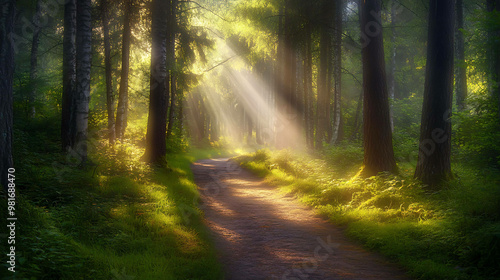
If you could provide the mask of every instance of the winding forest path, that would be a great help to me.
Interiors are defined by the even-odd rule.
[[[239,279],[362,279],[409,279],[401,269],[389,263],[380,256],[366,251],[345,237],[341,230],[318,216],[310,209],[302,205],[291,196],[281,194],[273,187],[266,184],[259,178],[226,159],[209,159],[198,161],[192,165],[195,180],[200,190],[202,202],[201,207],[205,213],[205,220],[213,235],[215,244],[226,274],[226,279],[234,280]]]

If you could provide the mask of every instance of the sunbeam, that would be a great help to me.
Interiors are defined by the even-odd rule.
[[[212,141],[216,141],[222,138],[237,145],[244,143],[251,145],[255,144],[273,146],[280,148],[292,147],[299,148],[304,146],[304,139],[301,124],[301,115],[289,105],[285,98],[276,94],[275,89],[276,80],[275,75],[265,76],[249,64],[223,40],[217,39],[217,50],[222,55],[215,67],[211,67],[198,86],[191,91],[187,102],[190,130],[199,141],[204,137]],[[280,108],[279,104],[286,105]]]

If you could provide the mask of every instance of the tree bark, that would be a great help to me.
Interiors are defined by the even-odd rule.
[[[279,148],[279,147],[283,146],[282,139],[284,138],[279,134],[281,133],[280,128],[284,126],[280,117],[281,112],[283,111],[284,103],[283,99],[284,83],[284,54],[285,44],[284,27],[284,23],[285,13],[286,7],[280,7],[279,15],[278,34],[278,40],[276,52],[276,62],[274,70],[274,75],[275,79],[274,83],[275,93],[274,91],[275,99],[275,113],[274,141],[274,145]]]
[[[452,107],[453,78],[454,30],[454,0],[430,0],[429,11],[429,21],[426,75],[420,137],[420,149],[415,173],[415,177],[431,187],[435,187],[452,177],[450,161],[451,147],[451,123],[449,119]]]
[[[171,8],[170,9],[168,26],[169,30],[168,47],[169,51],[168,56],[168,65],[170,72],[170,102],[168,120],[167,133],[166,138],[170,139],[173,132],[176,114],[177,106],[176,107],[177,98],[176,71],[176,53],[175,42],[177,31],[177,21],[176,17],[177,11],[177,0],[172,0]]]
[[[33,28],[33,33],[31,50],[30,63],[30,91],[28,101],[29,107],[29,111],[28,113],[30,118],[34,118],[36,113],[35,105],[37,85],[38,73],[38,55],[39,37],[41,28],[40,23],[41,9],[40,0],[37,0],[36,3],[35,13],[32,20]]]
[[[77,19],[76,42],[76,88],[75,111],[75,142],[72,147],[77,153],[80,156],[81,164],[85,164],[87,157],[87,143],[90,90],[90,79],[92,56],[92,25],[91,17],[92,5],[91,0],[79,0],[77,3]]]
[[[66,151],[71,147],[75,141],[74,136],[75,118],[73,113],[74,111],[76,92],[76,0],[66,0],[64,8],[64,20],[63,43],[63,82],[62,105],[61,132],[62,150]]]
[[[128,0],[124,2],[125,10],[123,27],[122,44],[122,63],[121,72],[120,85],[116,118],[116,125],[115,129],[116,137],[120,139],[123,139],[127,125],[128,117],[128,88],[129,72],[130,68],[129,63],[130,57],[131,35],[131,20],[132,0]]]
[[[16,1],[12,0],[2,0],[1,3],[2,10],[0,16],[0,105],[0,183],[4,190],[4,194],[7,195],[8,183],[8,170],[13,167],[12,149],[13,139],[13,84],[14,62],[14,44],[12,34],[14,29],[15,5]]]
[[[358,139],[358,133],[360,125],[359,122],[360,117],[362,109],[363,102],[363,98],[364,94],[362,90],[361,92],[358,99],[356,112],[354,120],[353,131],[351,135],[350,140],[353,141]]]
[[[332,126],[333,134],[330,143],[333,144],[338,144],[342,141],[344,136],[343,125],[343,121],[341,107],[341,80],[342,72],[341,74],[342,64],[342,22],[343,8],[342,1],[333,1],[334,9],[334,20],[333,49],[334,57],[333,63],[334,93],[334,107],[333,128]]]
[[[153,0],[152,5],[152,24],[151,31],[152,37],[151,60],[150,93],[149,111],[146,141],[146,147],[145,158],[147,162],[158,164],[164,162],[166,153],[166,129],[168,98],[168,88],[166,87],[167,71],[166,58],[167,60],[167,17],[164,17],[168,10],[168,5],[166,1],[158,0]]]
[[[364,102],[363,107],[364,131],[364,167],[361,175],[365,177],[372,176],[384,171],[395,172],[397,168],[394,157],[392,141],[392,134],[390,124],[390,112],[386,79],[383,40],[381,23],[377,15],[380,13],[381,5],[381,0],[374,0],[362,2],[362,20],[361,29],[369,38],[368,45],[362,49]]]
[[[312,75],[312,37],[311,24],[307,22],[305,29],[306,35],[306,39],[304,51],[304,78],[304,107],[305,111],[304,116],[305,120],[306,142],[307,146],[311,149],[315,148],[314,147],[314,115],[313,108]]]
[[[459,111],[464,110],[466,105],[467,89],[467,66],[465,56],[464,35],[461,30],[464,28],[463,9],[463,0],[456,0],[456,27],[455,31],[456,37],[456,42],[455,47],[457,64],[455,68],[456,72],[455,79],[455,84],[456,104]]]
[[[395,80],[396,66],[396,57],[397,53],[396,42],[396,28],[395,21],[396,13],[395,8],[396,4],[395,0],[391,0],[391,19],[390,23],[391,29],[391,58],[389,78],[389,97],[392,102],[395,100],[395,88],[396,84]],[[393,106],[391,102],[390,107],[390,113],[391,131],[394,132],[394,125]]]
[[[110,144],[114,144],[115,140],[115,127],[114,104],[113,88],[112,79],[111,49],[109,30],[109,4],[108,0],[101,0],[101,16],[103,28],[104,42],[104,48],[105,50],[104,55],[105,71],[106,93],[106,100],[108,120],[108,138]]]
[[[316,149],[321,149],[326,136],[327,128],[329,124],[329,116],[328,112],[330,107],[330,93],[329,95],[330,88],[328,84],[328,69],[330,54],[330,45],[331,39],[329,29],[330,13],[329,13],[331,2],[325,0],[322,12],[322,18],[320,30],[320,56],[318,76],[317,109],[316,145],[315,146]]]

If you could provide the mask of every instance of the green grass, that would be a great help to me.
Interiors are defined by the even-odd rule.
[[[202,214],[198,206],[198,194],[190,168],[192,162],[201,158],[230,154],[222,150],[200,149],[181,154],[171,154],[167,156],[167,167],[153,169],[139,160],[144,150],[128,143],[118,144],[113,150],[103,141],[94,143],[91,159],[95,165],[82,169],[72,166],[65,156],[59,154],[57,144],[42,147],[31,141],[30,136],[17,131],[19,141],[16,148],[16,172],[18,196],[17,215],[19,222],[16,244],[17,263],[15,275],[5,274],[13,279],[222,279],[222,273],[207,231],[202,222]],[[42,130],[56,130],[43,126],[33,128],[33,134],[45,135]],[[6,252],[6,242],[1,242],[0,251]],[[0,209],[5,220],[5,202]],[[56,137],[46,139],[49,143],[56,142]],[[4,266],[1,273],[7,272]]]
[[[412,179],[414,163],[408,162],[399,163],[400,175],[383,174],[365,179],[354,176],[360,168],[363,159],[361,149],[350,146],[333,148],[324,152],[325,155],[316,157],[287,150],[275,151],[263,150],[234,158],[243,166],[263,177],[270,183],[279,187],[279,191],[296,195],[301,201],[313,207],[322,215],[330,219],[333,223],[346,226],[346,234],[362,242],[367,248],[380,252],[404,265],[412,276],[418,279],[494,279],[500,272],[500,175],[497,169],[486,169],[461,163],[453,166],[457,178],[440,192],[430,193],[418,182]]]

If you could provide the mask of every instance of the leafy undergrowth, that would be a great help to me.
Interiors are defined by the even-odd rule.
[[[347,234],[361,241],[369,248],[380,252],[404,265],[412,276],[419,279],[496,279],[500,272],[500,175],[497,169],[488,170],[459,165],[454,166],[457,177],[448,187],[439,192],[430,193],[418,182],[412,179],[413,164],[408,163],[400,164],[400,176],[384,174],[365,179],[354,176],[361,165],[363,158],[361,149],[349,146],[332,148],[321,159],[287,150],[276,151],[262,150],[235,158],[240,164],[266,179],[269,183],[279,186],[281,191],[294,194],[302,201],[312,206],[336,224],[345,225]]]
[[[197,191],[190,168],[190,163],[200,158],[220,155],[222,153],[212,150],[195,150],[185,154],[174,154],[167,157],[168,166],[152,168],[138,160],[144,151],[129,143],[117,144],[113,150],[104,141],[91,143],[91,165],[84,169],[73,166],[70,157],[60,155],[56,130],[48,122],[35,124],[29,136],[17,130],[16,159],[23,159],[16,162],[18,228],[16,242],[16,274],[8,273],[5,261],[1,273],[8,279],[221,279],[221,270],[201,219],[197,198]],[[2,203],[0,210],[5,221],[6,203]],[[6,252],[6,242],[2,242],[0,250]]]

